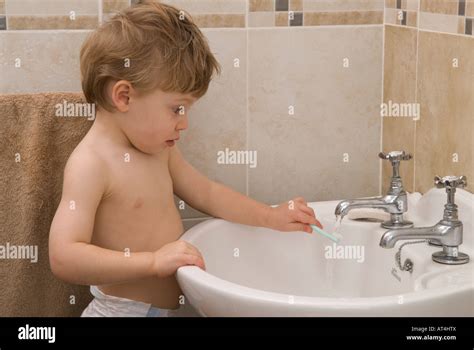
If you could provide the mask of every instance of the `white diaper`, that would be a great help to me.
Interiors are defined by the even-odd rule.
[[[172,317],[177,310],[161,309],[154,307],[149,304],[124,298],[108,295],[104,293],[96,286],[91,286],[90,290],[94,298],[82,313],[81,317]]]

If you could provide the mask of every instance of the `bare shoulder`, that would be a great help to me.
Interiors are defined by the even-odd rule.
[[[93,144],[86,142],[80,142],[71,154],[66,164],[64,171],[64,179],[63,192],[71,190],[75,192],[80,191],[91,192],[89,191],[100,192],[101,195],[105,193],[108,185],[108,172],[107,165],[100,153],[95,150]]]
[[[62,197],[51,226],[50,241],[50,249],[59,250],[67,242],[86,242],[90,244],[93,230],[95,214],[106,192],[107,178],[107,169],[103,161],[99,155],[85,143],[81,142],[71,154],[65,166],[62,193]]]

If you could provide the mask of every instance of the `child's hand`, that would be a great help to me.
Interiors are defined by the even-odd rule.
[[[196,247],[185,241],[181,240],[177,240],[177,241],[167,244],[158,250],[154,252],[154,257],[153,270],[158,277],[163,278],[174,274],[179,267],[187,265],[194,265],[199,267],[205,271],[205,265],[203,257]]]
[[[316,219],[314,211],[312,208],[308,207],[306,202],[302,197],[298,197],[286,202],[285,202],[276,207],[270,207],[267,219],[267,226],[273,229],[283,231],[301,231],[311,233],[313,231],[309,224],[313,224],[321,228],[323,228],[320,222]]]

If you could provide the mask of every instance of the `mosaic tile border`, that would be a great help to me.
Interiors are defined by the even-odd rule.
[[[358,1],[336,0],[207,0],[200,3],[196,0],[154,0],[174,5],[189,12],[200,28],[247,28],[349,25],[391,24],[428,30],[466,35],[472,35],[472,26],[474,18],[474,0],[376,0]],[[48,15],[47,10],[31,8],[32,0],[0,0],[0,30],[45,29],[94,29],[103,21],[105,21],[116,12],[132,4],[139,3],[141,0],[76,0],[76,4],[85,5],[81,7],[96,8],[95,13],[78,13],[73,20],[66,14],[67,0],[62,0],[61,6],[57,6],[59,13]],[[19,1],[29,5],[25,13],[18,13]],[[16,13],[10,13],[9,5],[15,1]]]
[[[422,30],[426,30],[456,34],[467,35],[472,35],[472,25],[474,17],[474,0],[385,0],[385,7],[384,24],[398,25],[418,28]]]
[[[383,0],[370,0],[361,3],[365,6],[355,5],[347,6],[348,1],[338,0],[332,0],[324,5],[322,0],[215,0],[203,1],[201,5],[194,0],[161,0],[161,2],[172,4],[189,12],[200,28],[229,28],[315,26],[324,25],[350,25],[383,24]],[[132,4],[139,3],[139,0],[78,0],[78,3],[88,3],[89,7],[94,6],[92,2],[97,3],[97,9],[94,14],[79,14],[72,19],[68,17],[67,1],[63,0],[62,6],[58,6],[53,10],[60,12],[49,15],[44,7],[37,11],[31,7],[32,3],[27,0],[0,0],[0,29],[20,30],[25,29],[92,29],[98,26],[101,21],[105,21],[116,12]],[[10,12],[8,8],[12,1],[21,1],[25,3],[25,13],[17,13],[22,4],[16,3],[14,13]],[[366,5],[373,2],[371,6]]]

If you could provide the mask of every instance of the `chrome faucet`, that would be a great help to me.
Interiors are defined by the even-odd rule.
[[[338,204],[335,210],[336,217],[341,217],[341,220],[351,210],[357,208],[372,208],[384,210],[390,214],[391,219],[382,223],[381,226],[390,229],[398,229],[412,227],[413,223],[403,219],[403,214],[408,210],[407,205],[407,195],[403,187],[402,181],[399,172],[399,165],[402,160],[409,160],[413,157],[403,151],[393,151],[386,154],[381,152],[379,153],[379,157],[390,161],[392,166],[393,172],[388,193],[382,197],[373,197],[360,199],[348,200],[343,201]]]
[[[469,260],[469,255],[458,251],[458,247],[462,244],[463,238],[463,224],[458,218],[458,213],[457,206],[454,199],[456,188],[462,188],[467,185],[466,176],[447,176],[442,178],[435,176],[435,186],[439,188],[445,188],[448,196],[444,211],[443,219],[432,227],[408,228],[400,230],[390,230],[384,233],[380,242],[380,246],[384,248],[393,248],[398,240],[409,240],[426,239],[442,245],[443,250],[432,254],[432,259],[436,262],[444,264],[466,264]]]

